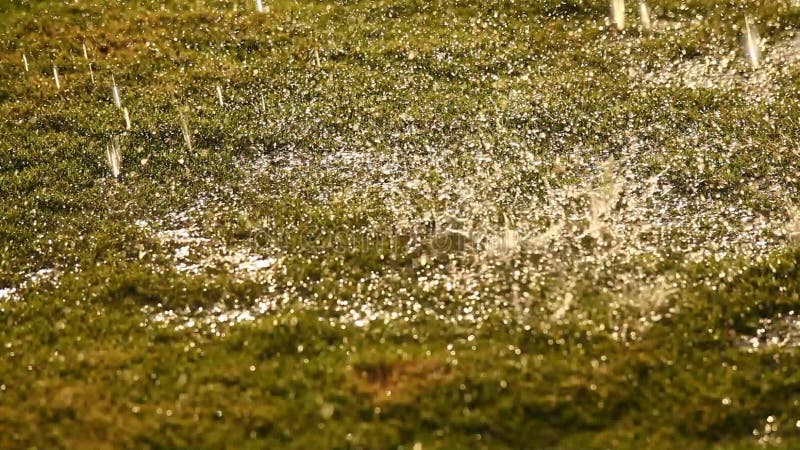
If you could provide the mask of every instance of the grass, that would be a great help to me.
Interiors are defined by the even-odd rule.
[[[0,448],[365,448],[706,449],[797,448],[800,444],[800,355],[797,344],[746,346],[765,320],[786,317],[800,307],[796,214],[787,202],[798,190],[797,66],[770,59],[771,49],[790,48],[800,9],[778,1],[661,0],[649,3],[652,32],[636,29],[637,10],[629,5],[625,33],[613,30],[606,1],[273,1],[259,14],[250,2],[29,2],[0,0],[0,165],[0,292],[14,292],[0,300]],[[746,14],[767,41],[761,68],[753,72],[739,44]],[[704,58],[718,60],[733,53],[730,72],[690,72]],[[110,141],[120,145],[121,175],[112,178],[105,156]],[[114,101],[114,86],[130,114],[131,130]]]

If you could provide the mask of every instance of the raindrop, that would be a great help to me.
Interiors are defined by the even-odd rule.
[[[125,107],[122,109],[124,118],[126,125],[126,129],[129,130],[131,129],[131,122],[128,109],[129,108]]]
[[[224,107],[224,103],[222,89],[220,85],[217,85],[216,87],[216,91],[218,99],[219,105],[220,107]]]
[[[181,130],[185,143],[189,151],[192,151],[193,147],[192,146],[192,142],[191,133],[189,128],[188,123],[184,116],[180,113]]]
[[[746,15],[745,20],[745,26],[744,47],[749,63],[753,69],[758,69],[760,66],[760,52],[759,48],[760,40],[756,27],[750,23],[750,19]]]
[[[611,0],[610,8],[611,10],[611,18],[613,23],[618,30],[622,31],[625,27],[625,7],[624,0]]]
[[[646,2],[640,2],[639,6],[640,18],[643,31],[651,31],[652,27],[649,11]]]
[[[118,138],[112,138],[110,143],[106,149],[106,160],[113,177],[116,178],[120,176],[121,170],[121,165],[122,159],[121,155],[120,144]]]
[[[115,81],[113,74],[112,76],[112,91],[113,99],[114,103],[117,108],[121,108],[121,102],[118,88]]]
[[[318,50],[316,49],[314,49],[313,54],[315,59],[315,63],[316,67],[321,67],[321,63]]]
[[[58,69],[54,64],[53,69],[54,80],[56,87],[57,88],[55,89],[60,90],[61,86],[59,76]]]

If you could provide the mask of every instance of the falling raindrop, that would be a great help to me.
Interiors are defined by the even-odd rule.
[[[131,129],[131,122],[128,109],[129,108],[126,107],[122,108],[124,118],[126,125],[126,129],[129,130]]]
[[[187,122],[184,116],[181,113],[180,117],[181,125],[181,131],[186,145],[189,151],[192,151],[192,142],[190,130]]]
[[[59,76],[58,69],[54,64],[53,69],[54,80],[56,87],[56,89],[59,90],[61,86]]]
[[[744,42],[745,52],[752,68],[757,70],[760,66],[760,52],[759,48],[760,40],[756,27],[750,23],[750,19],[746,15],[745,20],[745,31]]]
[[[640,18],[643,31],[651,31],[652,27],[649,11],[646,2],[640,2],[639,6]]]
[[[29,71],[29,67],[27,58],[25,53],[23,53],[22,58],[23,63],[25,72],[27,72]]]
[[[122,107],[118,88],[115,81],[113,74],[112,76],[112,91],[113,99],[114,103],[117,108],[121,108]]]
[[[625,28],[625,7],[624,0],[611,0],[610,8],[612,21],[616,28],[621,31]]]
[[[224,107],[224,103],[222,90],[220,85],[217,85],[216,87],[216,91],[218,99],[219,105],[220,107]]]
[[[113,177],[116,178],[120,176],[121,170],[121,163],[122,161],[120,145],[118,138],[112,138],[111,142],[106,148],[106,161]]]
[[[315,49],[314,50],[313,54],[315,59],[315,63],[316,67],[321,67],[321,63],[318,51],[319,50]]]

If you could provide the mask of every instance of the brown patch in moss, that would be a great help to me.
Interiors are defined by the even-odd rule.
[[[399,402],[411,400],[429,388],[445,381],[450,378],[451,374],[448,366],[438,361],[430,360],[405,360],[396,362],[382,361],[357,364],[353,369],[357,377],[357,385],[360,392],[370,395],[375,403]]]
[[[119,368],[125,366],[130,362],[131,356],[127,353],[118,349],[110,348],[98,348],[83,352],[81,360],[85,364],[92,367]]]

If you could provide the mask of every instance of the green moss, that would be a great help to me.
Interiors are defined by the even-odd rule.
[[[778,102],[754,102],[740,90],[644,84],[628,68],[652,72],[738,46],[735,24],[746,11],[775,43],[796,23],[797,10],[777,1],[655,1],[654,16],[686,24],[672,33],[611,32],[605,23],[606,3],[591,1],[275,1],[265,14],[253,14],[250,2],[37,2],[0,0],[0,259],[0,288],[15,288],[21,299],[0,301],[0,448],[415,448],[478,448],[751,449],[770,422],[770,446],[789,449],[800,446],[800,355],[796,348],[744,350],[743,339],[756,334],[763,321],[800,309],[799,254],[784,244],[756,262],[714,254],[688,263],[679,251],[633,257],[598,276],[576,281],[572,273],[549,274],[538,285],[520,275],[544,258],[521,250],[518,259],[490,260],[463,233],[435,234],[464,222],[511,228],[515,220],[552,225],[530,213],[545,206],[551,192],[581,184],[583,175],[564,164],[592,165],[613,156],[633,164],[642,179],[660,174],[676,194],[728,201],[772,218],[782,214],[769,187],[778,183],[792,193],[798,188],[796,74],[792,68],[768,87]],[[238,278],[223,267],[193,275],[175,268],[172,248],[151,231],[182,227],[180,215],[200,199],[211,204],[193,224],[212,245],[277,253],[281,262],[269,281]],[[276,302],[268,312],[247,323],[188,329],[155,323],[152,312],[248,308],[266,297]],[[684,281],[647,317],[607,287],[628,273],[675,276]],[[370,288],[377,292],[373,308],[396,313],[397,319],[354,325],[345,306]],[[446,198],[453,180],[471,180],[480,208],[471,217],[442,218],[467,191]],[[458,289],[418,279],[423,267],[474,274]],[[103,157],[113,135],[123,146],[123,176],[109,179]],[[416,236],[398,224],[392,202],[407,201],[403,210],[428,227]],[[545,300],[567,286],[575,302],[560,317]],[[128,131],[110,96],[112,74],[134,124]],[[551,258],[589,249],[612,251],[587,237]],[[393,176],[416,186],[392,185],[413,195],[395,198],[384,187]],[[52,267],[60,277],[31,283],[31,274]],[[630,137],[650,149],[629,159]],[[401,154],[382,172],[363,167]],[[95,82],[81,53],[84,41],[89,49]],[[194,145],[188,149],[180,128],[185,119]],[[347,151],[369,155],[364,160],[344,161]],[[51,75],[56,64],[63,88],[57,91]],[[525,154],[540,162],[520,170]],[[217,106],[217,85],[224,91],[225,107]],[[485,303],[466,301],[477,292]],[[31,71],[22,70],[23,51]],[[709,230],[708,240],[726,231]]]

